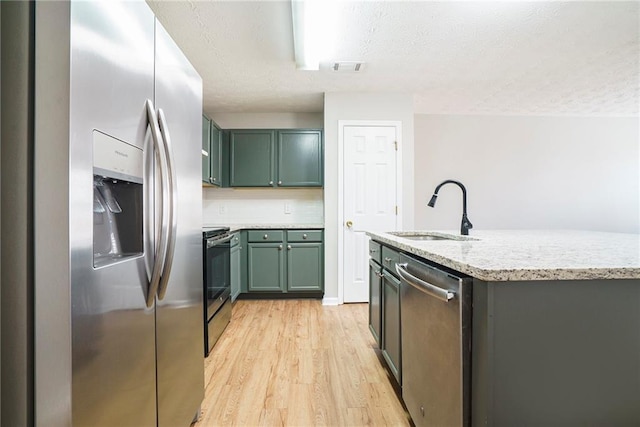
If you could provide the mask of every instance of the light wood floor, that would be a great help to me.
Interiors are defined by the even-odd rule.
[[[232,321],[205,362],[205,396],[199,421],[193,425],[198,427],[211,426],[409,426],[408,418],[380,362],[375,343],[368,329],[368,311],[366,304],[347,304],[340,306],[322,306],[320,300],[238,300],[234,306]]]

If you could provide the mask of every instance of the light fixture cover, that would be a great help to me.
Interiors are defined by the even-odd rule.
[[[298,70],[319,70],[321,60],[325,60],[330,55],[333,48],[335,29],[338,24],[338,10],[339,2],[335,0],[291,0],[293,37],[296,66]]]
[[[319,60],[316,55],[312,52],[313,48],[309,32],[309,27],[311,23],[307,21],[307,5],[306,1],[300,0],[291,0],[294,48],[296,68],[300,70],[319,70]]]

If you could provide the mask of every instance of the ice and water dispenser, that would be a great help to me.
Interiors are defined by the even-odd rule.
[[[106,266],[133,257],[143,255],[143,150],[98,131],[93,131],[93,264],[95,268]]]

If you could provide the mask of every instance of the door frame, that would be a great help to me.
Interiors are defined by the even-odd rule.
[[[398,207],[402,206],[402,133],[402,121],[376,120],[338,120],[338,217],[339,221],[338,242],[338,304],[344,304],[344,235],[345,231],[344,204],[344,161],[345,157],[344,152],[344,129],[349,126],[368,127],[395,127],[396,131],[397,146],[396,157],[396,204]],[[397,228],[402,229],[402,210],[397,216]]]

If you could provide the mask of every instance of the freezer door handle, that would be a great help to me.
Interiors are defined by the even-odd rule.
[[[167,162],[167,169],[166,184],[168,191],[168,199],[166,202],[168,209],[168,217],[166,222],[168,226],[167,230],[168,232],[166,240],[166,251],[164,259],[162,263],[162,271],[159,285],[157,293],[160,300],[164,298],[170,276],[175,249],[177,224],[177,185],[171,139],[166,118],[163,110],[160,108],[158,112],[159,125],[162,137],[164,142],[163,146],[165,151]]]
[[[455,292],[435,286],[410,274],[406,269],[408,265],[407,263],[396,263],[395,268],[398,274],[405,282],[424,293],[434,297],[444,302],[447,302],[455,298]]]
[[[146,304],[148,308],[153,306],[160,281],[162,270],[162,262],[165,258],[166,248],[165,238],[167,229],[165,218],[167,213],[165,207],[166,204],[164,199],[168,189],[166,184],[162,178],[155,186],[161,187],[159,193],[161,209],[157,212],[154,208],[149,210],[155,212],[157,220],[155,234],[155,243],[153,260],[146,299]],[[151,132],[155,156],[159,169],[160,176],[163,177],[166,172],[167,166],[166,153],[163,148],[161,131],[159,126],[155,109],[151,100],[147,100],[146,104],[147,116]],[[147,186],[148,189],[152,189],[152,186]]]

